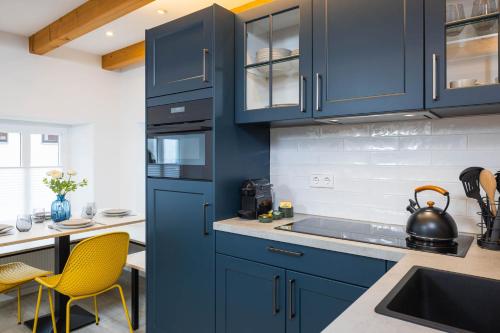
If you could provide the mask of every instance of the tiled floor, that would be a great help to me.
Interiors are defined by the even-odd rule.
[[[128,332],[127,325],[120,299],[117,291],[112,291],[103,295],[98,298],[99,311],[101,320],[99,326],[91,325],[76,331],[83,333],[113,333]],[[31,331],[23,325],[17,325],[17,304],[15,298],[10,301],[0,302],[0,332],[5,333],[24,333]],[[23,319],[27,320],[33,318],[35,309],[36,299],[36,294],[27,295],[22,297],[23,307]],[[141,287],[140,292],[140,327],[136,332],[141,333],[145,333],[145,308],[144,281],[142,278],[140,282]],[[131,310],[130,293],[130,288],[126,280],[121,282],[124,289],[126,300],[130,312]],[[41,315],[49,313],[47,294],[43,293]],[[76,303],[93,313],[93,307],[91,299],[81,301]],[[128,277],[127,273],[124,277]]]

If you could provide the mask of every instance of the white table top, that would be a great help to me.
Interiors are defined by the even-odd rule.
[[[145,244],[145,218],[141,216],[111,217],[105,217],[99,214],[93,219],[97,222],[94,226],[80,229],[64,229],[56,230],[48,227],[52,222],[46,222],[38,224],[33,224],[32,229],[28,232],[19,232],[14,228],[14,234],[0,237],[0,255],[13,253],[24,250],[38,248],[53,244],[52,238],[71,235],[74,240],[87,238],[104,232],[121,231],[127,231],[131,236],[131,240],[141,244]]]
[[[146,268],[145,262],[146,260],[146,251],[142,251],[128,255],[127,259],[126,266],[141,271],[145,272]]]

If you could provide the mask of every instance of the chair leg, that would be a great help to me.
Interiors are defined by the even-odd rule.
[[[117,287],[119,291],[122,302],[123,307],[126,317],[130,333],[133,333],[133,329],[131,323],[130,318],[127,307],[123,292],[123,291],[120,285],[117,285]]]
[[[39,291],[37,301],[35,313],[33,328],[33,333],[36,333],[37,329],[38,320],[40,305],[42,294],[42,285],[39,286]]]
[[[21,298],[20,285],[17,289],[17,305],[18,309],[17,314],[18,324],[21,324],[22,320],[21,315]]]
[[[71,303],[73,299],[71,297],[67,303],[66,308],[66,328],[65,332],[70,332],[70,321],[71,317],[70,310]]]
[[[92,297],[94,298],[95,319],[96,325],[99,325],[99,318],[98,311],[97,296]]]
[[[56,333],[57,333],[57,329],[56,325],[54,309],[53,304],[52,292],[51,289],[47,289],[48,293],[49,303],[51,315],[52,322],[53,328],[53,332]]]

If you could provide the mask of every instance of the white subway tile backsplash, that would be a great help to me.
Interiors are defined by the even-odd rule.
[[[482,166],[495,172],[500,170],[500,116],[493,116],[370,124],[342,125],[322,125],[271,129],[271,181],[275,187],[277,200],[293,200],[296,212],[404,225],[409,215],[405,209],[417,186],[432,184],[446,188],[451,194],[450,210],[461,231],[476,232],[479,219],[476,213],[478,209],[476,201],[466,198],[458,176],[466,166]],[[334,188],[310,188],[308,179],[312,173],[326,173],[334,175]],[[444,196],[427,191],[418,196],[423,205],[428,200],[434,200],[439,207],[444,207]]]
[[[415,136],[403,137],[399,138],[399,148],[402,150],[454,150],[452,151],[461,150],[467,150],[467,136],[463,135],[444,135],[442,136]]]
[[[374,138],[370,137],[358,137],[354,138],[344,138],[344,151],[389,151],[398,150],[399,146],[399,138],[395,137],[378,137]]]
[[[372,164],[379,165],[396,165],[419,166],[426,166],[431,164],[431,153],[424,151],[416,151],[412,152],[406,151],[398,151],[394,152],[371,152],[371,160]]]
[[[497,154],[500,154],[500,133],[493,133],[491,134],[472,134],[468,136],[468,144],[467,148],[470,150],[485,150],[496,151]]]
[[[344,146],[344,142],[342,139],[326,138],[320,138],[316,139],[307,139],[301,140],[298,144],[298,151],[310,151],[323,152],[342,151]]]
[[[321,137],[355,137],[370,136],[370,124],[357,124],[355,125],[346,126],[338,125],[327,125],[321,126]]]

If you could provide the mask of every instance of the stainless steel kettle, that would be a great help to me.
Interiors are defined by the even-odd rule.
[[[450,202],[449,192],[441,187],[430,185],[415,188],[415,201],[410,200],[410,205],[406,208],[412,214],[407,221],[406,231],[412,238],[427,242],[449,242],[458,237],[458,232],[456,223],[451,215],[446,212],[449,206]],[[438,192],[447,198],[447,203],[444,209],[436,207],[434,201],[428,201],[426,207],[421,207],[418,201],[418,193],[428,190]]]

